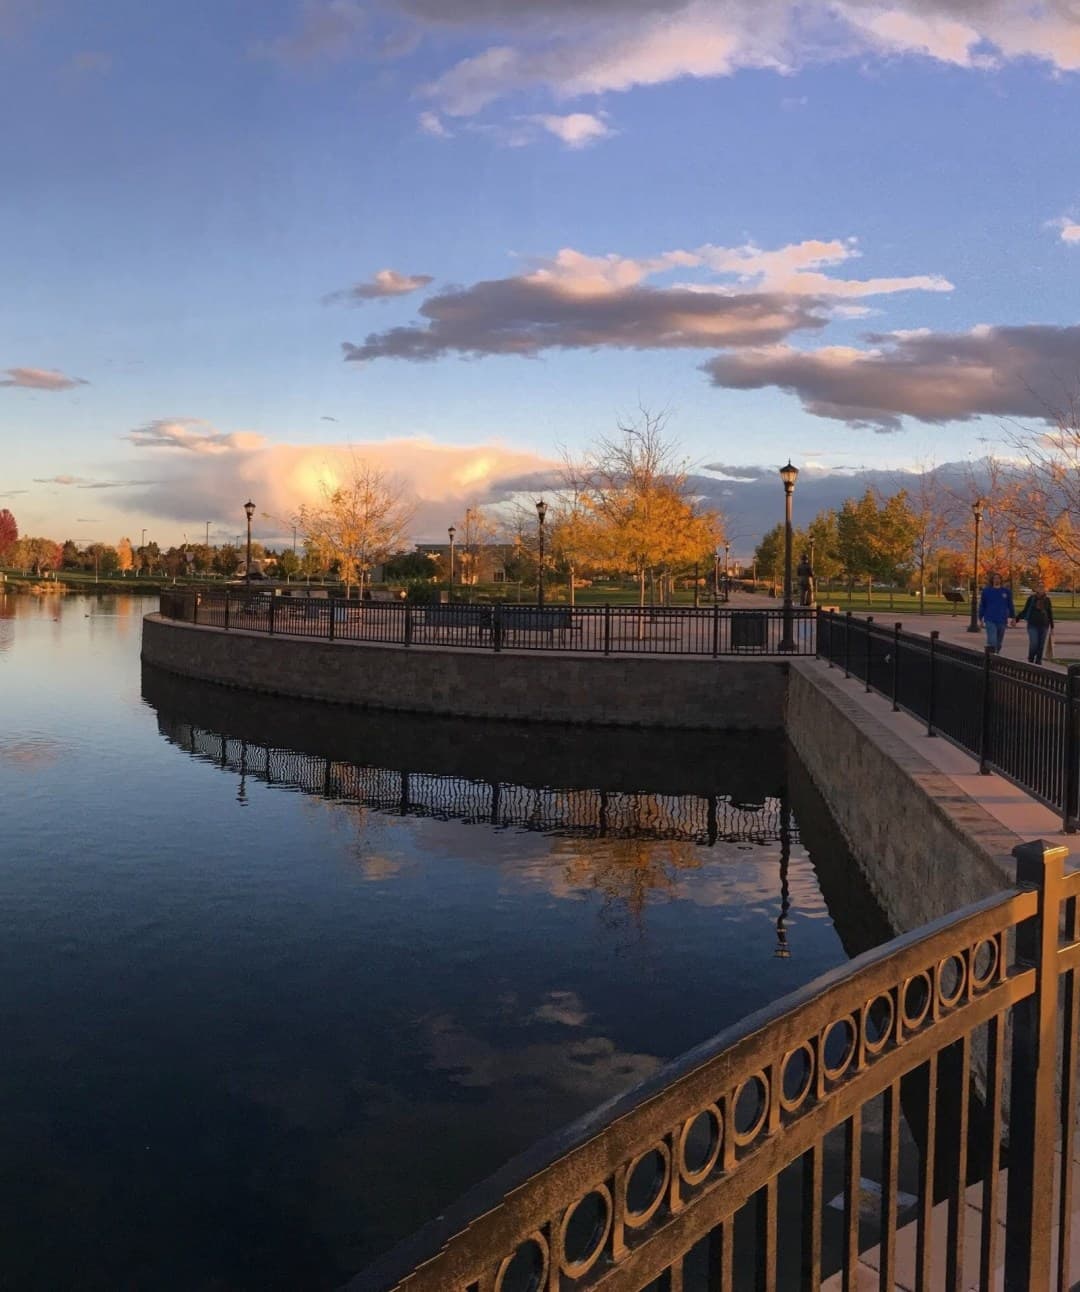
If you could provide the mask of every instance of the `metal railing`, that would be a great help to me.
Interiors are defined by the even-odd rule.
[[[815,611],[805,610],[669,607],[585,606],[454,603],[419,605],[409,603],[281,596],[267,591],[175,590],[161,595],[162,616],[225,629],[328,640],[398,645],[548,651],[601,654],[725,656],[734,655],[814,655]]]
[[[819,611],[817,642],[818,655],[892,701],[894,709],[906,711],[925,723],[929,735],[941,734],[976,757],[983,772],[996,771],[1062,814],[1064,830],[1075,833],[1080,812],[1080,666],[1072,665],[1066,673],[940,642],[937,630],[926,636],[903,632],[900,624],[885,625],[868,618]]]
[[[1080,872],[1064,874],[1065,849],[1034,843],[1016,848],[1018,886],[872,951],[705,1043],[649,1080],[517,1159],[347,1286],[351,1292],[531,1292],[707,1288],[719,1292],[743,1286],[818,1288],[834,1272],[845,1289],[864,1285],[860,1260],[877,1265],[879,1287],[893,1289],[901,1262],[920,1292],[996,1287],[1003,1258],[1005,1292],[1070,1288],[1077,1079]]]

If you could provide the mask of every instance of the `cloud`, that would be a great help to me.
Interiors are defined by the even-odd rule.
[[[44,484],[55,484],[68,486],[73,485],[80,485],[88,483],[84,478],[70,475],[57,475],[53,477],[43,478],[33,478],[33,483]]]
[[[429,285],[433,280],[432,275],[416,274],[403,274],[389,268],[376,272],[370,280],[357,283],[349,288],[330,293],[323,297],[323,304],[344,303],[358,304],[374,299],[385,299],[408,294]]]
[[[458,523],[467,504],[491,505],[514,498],[520,481],[534,480],[548,486],[559,478],[558,462],[496,443],[448,445],[417,437],[408,439],[317,445],[264,444],[252,450],[233,454],[224,470],[222,456],[202,453],[172,453],[159,455],[157,480],[126,491],[119,505],[128,512],[153,515],[185,525],[195,513],[217,519],[236,514],[243,520],[240,505],[248,495],[256,501],[259,511],[284,516],[293,514],[300,504],[318,502],[323,485],[331,486],[350,472],[353,456],[397,479],[417,507],[412,532],[419,539],[445,534],[447,524]]]
[[[756,389],[774,386],[798,396],[807,412],[884,432],[901,430],[905,416],[930,424],[968,420],[981,415],[1048,419],[1055,400],[1067,401],[1080,366],[1080,326],[980,326],[965,333],[936,333],[925,330],[868,335],[865,339],[871,348],[831,347],[804,352],[782,345],[717,356],[702,365],[714,385],[728,389]]]
[[[1049,226],[1057,229],[1061,241],[1070,245],[1080,245],[1080,224],[1068,217],[1063,216],[1049,222]]]
[[[438,114],[430,111],[425,111],[418,115],[418,126],[422,133],[434,138],[445,139],[453,137],[451,132],[446,128]]]
[[[535,122],[554,135],[572,149],[581,149],[611,135],[615,132],[599,117],[586,113],[574,113],[563,116],[539,114],[530,118]]]
[[[761,347],[781,342],[796,332],[821,330],[844,300],[911,290],[949,291],[952,285],[935,274],[862,280],[831,277],[823,270],[858,256],[854,240],[810,241],[766,251],[752,245],[730,248],[708,245],[691,251],[674,249],[642,260],[618,255],[590,256],[567,247],[551,259],[536,261],[528,274],[447,289],[428,298],[417,312],[426,322],[370,333],[362,344],[343,344],[346,361],[392,358],[428,361],[449,353],[476,356],[501,354],[533,357],[546,350],[607,347],[639,349]],[[703,281],[662,287],[649,285],[646,280],[678,270],[699,270],[707,276]]]
[[[70,389],[87,383],[83,379],[70,377],[58,371],[36,368],[17,367],[2,370],[7,374],[6,378],[0,378],[0,387],[14,387],[50,391],[58,391]]]
[[[141,448],[177,450],[203,455],[219,455],[231,452],[248,452],[261,448],[265,438],[258,433],[244,431],[227,433],[219,431],[200,419],[181,418],[155,420],[128,433],[124,438]]]
[[[300,69],[321,63],[339,61],[357,50],[360,36],[367,24],[367,15],[358,0],[306,0],[301,8],[299,22],[293,31],[268,42],[259,42],[252,50],[254,56],[271,60],[291,69]]]
[[[14,489],[0,492],[0,498],[9,498],[23,495],[29,492],[27,489]]]

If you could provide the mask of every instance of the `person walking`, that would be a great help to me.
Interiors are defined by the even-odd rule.
[[[1028,662],[1042,664],[1044,651],[1048,637],[1054,624],[1052,604],[1047,594],[1046,585],[1040,582],[1033,594],[1029,595],[1025,604],[1017,619],[1026,621],[1029,644]]]
[[[985,629],[989,648],[996,653],[1000,653],[1003,644],[1006,625],[1016,622],[1016,613],[1010,589],[1002,586],[1001,575],[992,573],[988,586],[983,588],[978,607],[978,621]]]

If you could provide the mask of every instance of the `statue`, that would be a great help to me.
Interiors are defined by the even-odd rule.
[[[803,607],[813,607],[816,603],[814,573],[808,554],[805,550],[801,556],[797,569],[797,576],[799,592],[799,604]]]

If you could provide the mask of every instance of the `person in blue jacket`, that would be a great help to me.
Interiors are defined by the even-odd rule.
[[[1001,576],[994,572],[990,577],[989,585],[983,588],[978,607],[978,623],[985,628],[988,646],[996,653],[1000,652],[1003,644],[1006,625],[1016,622],[1016,613],[1010,589],[1002,586]]]

